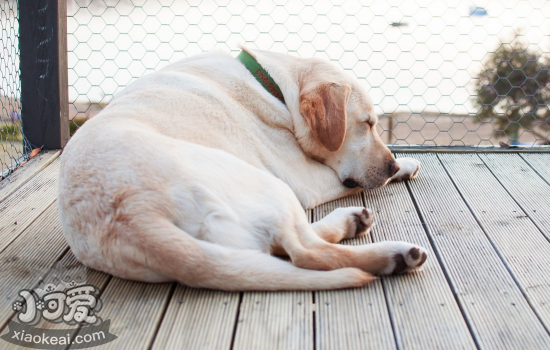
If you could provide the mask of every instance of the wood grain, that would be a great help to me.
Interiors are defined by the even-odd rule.
[[[297,292],[262,292],[244,293],[237,325],[234,349],[313,349],[313,326],[312,293],[299,291]]]
[[[548,205],[550,196],[550,185],[538,174],[518,155],[487,155],[483,154],[479,157],[490,169],[493,174],[506,189],[525,213],[535,224],[548,240],[550,240],[550,206]],[[523,156],[531,161],[540,174],[547,174],[548,170],[546,165],[544,165],[544,161],[550,159],[550,156],[539,158],[539,162],[535,162],[533,158]]]
[[[61,151],[57,150],[53,150],[49,151],[42,151],[36,156],[29,160],[22,166],[5,178],[0,181],[0,203],[40,172],[61,154]]]
[[[550,185],[550,153],[529,154],[525,153],[520,153],[519,156],[523,159]]]
[[[103,306],[101,313],[102,320],[111,320],[110,332],[119,338],[102,346],[102,349],[146,349],[150,347],[162,318],[172,290],[172,283],[156,284],[135,282],[112,277],[101,296]]]
[[[41,172],[23,185],[2,202],[0,204],[0,253],[26,229],[47,208],[54,203],[57,194],[57,190],[59,166],[59,158],[57,158]]]
[[[14,313],[10,305],[18,298],[18,294],[21,289],[33,288],[44,275],[44,271],[52,266],[66,251],[68,247],[61,231],[56,206],[51,204],[44,213],[24,230],[21,235],[0,254],[0,298],[6,302],[0,309],[0,330],[4,327],[7,321]]]
[[[239,293],[235,293],[189,288],[178,284],[171,299],[153,344],[153,349],[229,349],[231,345],[237,312],[239,307]]]
[[[313,349],[313,321],[312,292],[296,291],[294,292],[244,292],[236,326],[234,349]],[[306,209],[306,215],[310,218],[312,211]]]
[[[33,148],[60,149],[64,147],[69,139],[68,100],[68,68],[67,37],[67,0],[20,0],[19,5],[19,46],[20,50],[22,114],[24,135]]]
[[[479,347],[491,349],[516,349],[520,348],[541,349],[550,347],[550,337],[520,290],[488,238],[480,227],[435,154],[406,154],[422,161],[422,172],[420,176],[409,183],[412,193],[425,224],[435,251],[441,258],[442,265],[475,339]]]
[[[46,320],[42,319],[38,324],[34,326],[35,328],[57,330],[66,330],[66,334],[69,334],[73,340],[80,327],[76,325],[68,325],[64,323],[52,323]],[[87,269],[87,273],[86,284],[90,284],[97,287],[99,290],[103,290],[110,277],[110,276],[95,270]],[[60,261],[56,263],[68,269],[79,267],[84,267],[81,263],[77,261],[70,250],[65,253]],[[8,343],[3,343],[3,350],[20,349],[22,347]],[[15,315],[10,319],[15,322],[19,322],[18,321]],[[97,315],[102,318],[101,311]]]
[[[316,311],[315,315],[316,349],[396,349],[396,345],[389,314],[387,307],[382,284],[379,279],[362,288],[331,291],[325,291],[315,292]],[[327,203],[313,209],[313,220],[318,221],[338,207],[363,206],[361,195],[354,195],[335,201]],[[343,244],[359,245],[371,243],[370,235],[362,238],[344,241]]]
[[[547,281],[550,274],[550,243],[527,216],[515,201],[502,186],[477,155],[438,155],[477,220],[507,266],[523,293],[529,301],[531,306],[548,329],[550,329],[550,286]],[[516,156],[511,156],[505,164],[517,163],[522,164],[523,160]],[[538,257],[536,262],[532,262],[534,255]]]
[[[404,241],[420,245],[428,250],[429,256],[421,272],[381,278],[383,285],[398,348],[403,349],[474,349],[475,345],[460,309],[448,284],[437,257],[432,248],[405,183],[390,183],[385,187],[364,192],[366,207],[373,210],[375,225],[371,233],[374,242],[385,241]]]

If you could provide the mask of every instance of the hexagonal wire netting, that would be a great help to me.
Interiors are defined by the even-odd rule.
[[[25,145],[22,129],[21,114],[21,104],[20,100],[21,94],[19,59],[18,30],[18,0],[0,1],[0,180],[20,164],[29,150]]]
[[[422,1],[301,0],[297,1],[239,0],[235,1],[121,0],[68,0],[68,21],[70,118],[73,129],[100,111],[114,95],[134,79],[182,58],[208,50],[223,50],[238,53],[238,43],[251,47],[288,53],[303,57],[321,57],[333,61],[362,81],[372,96],[380,120],[379,129],[382,139],[393,145],[495,145],[501,141],[524,145],[547,144],[550,138],[549,85],[550,3],[544,0],[514,1]]]

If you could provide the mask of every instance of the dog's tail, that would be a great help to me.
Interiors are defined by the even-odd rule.
[[[195,239],[180,229],[170,224],[170,228],[162,235],[155,235],[156,238],[162,237],[171,238],[161,241],[150,242],[143,251],[150,268],[165,276],[190,286],[231,291],[316,290],[339,289],[343,288],[358,287],[376,278],[357,268],[345,268],[329,271],[318,271],[299,268],[288,262],[259,251],[234,249]]]

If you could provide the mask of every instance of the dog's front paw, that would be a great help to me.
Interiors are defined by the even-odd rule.
[[[377,274],[382,275],[388,275],[397,274],[420,270],[428,257],[428,253],[424,248],[405,242],[384,242],[386,253],[388,258],[387,265]]]
[[[402,181],[411,180],[417,177],[420,169],[420,162],[413,158],[398,158],[396,160],[399,165],[400,169],[391,179],[393,181]]]

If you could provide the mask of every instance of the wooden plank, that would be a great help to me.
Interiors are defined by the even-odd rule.
[[[519,205],[525,213],[537,226],[546,237],[550,241],[550,207],[549,203],[550,193],[550,186],[522,159],[517,155],[480,155],[480,157],[489,168],[493,174],[506,189]],[[538,166],[537,168],[544,172],[545,168]]]
[[[312,292],[298,291],[296,292],[256,292],[244,293],[239,311],[233,347],[235,349],[313,349],[313,325]],[[306,210],[309,219],[312,211]]]
[[[237,325],[234,349],[313,349],[313,325],[312,292],[255,292],[253,293],[244,293]]]
[[[32,178],[39,173],[61,154],[61,151],[57,150],[52,150],[50,151],[43,151],[33,158],[28,161],[22,166],[5,178],[0,181],[0,203]]]
[[[315,340],[317,349],[396,349],[396,344],[386,303],[382,284],[379,279],[362,288],[331,291],[314,292],[316,306],[315,319]],[[355,195],[321,205],[313,210],[313,220],[318,221],[338,207],[363,206],[361,195]],[[343,244],[357,245],[371,243],[370,235],[358,239],[346,240]]]
[[[110,302],[101,310],[101,316],[104,320],[111,319],[111,331],[120,338],[108,345],[117,348],[147,348],[151,343],[164,310],[171,288],[171,284],[156,285],[139,283],[114,279],[115,283],[110,283],[102,296],[104,303],[107,297]],[[22,260],[23,272],[45,259],[49,262],[57,260],[61,253],[67,249],[67,245],[61,231],[55,201],[57,185],[58,165],[58,159],[42,172],[7,199],[2,205],[6,213],[20,212],[12,208],[19,206],[28,206],[36,201],[36,193],[40,193],[42,197],[48,197],[53,200],[47,212],[40,216],[28,229],[41,233],[29,240],[26,235],[22,235],[10,245],[3,254],[13,255],[12,250],[18,251],[23,250],[32,256],[32,260],[27,258]],[[16,297],[18,290],[28,286],[30,282],[26,283],[14,283],[11,278],[19,276],[15,272],[0,275],[0,284],[2,292],[9,297]],[[0,319],[5,320],[13,315],[11,309],[1,309],[0,314]],[[65,329],[66,326],[61,326],[50,325],[50,328],[56,328]],[[49,236],[52,232],[57,235],[58,241]],[[10,261],[21,257],[15,257],[1,260]],[[37,231],[35,226],[45,229],[45,233],[41,230]],[[55,182],[49,181],[54,173]],[[108,275],[101,274],[104,281]],[[6,315],[2,315],[2,310],[7,310]],[[13,202],[12,197],[18,200]],[[0,220],[5,220],[3,215]]]
[[[21,91],[23,130],[25,136],[34,148],[55,149],[63,148],[69,139],[68,101],[67,27],[67,5],[66,0],[20,0],[19,5],[19,38],[21,77]]]
[[[239,293],[234,293],[200,289],[189,288],[182,285],[178,285],[172,297],[153,344],[153,349],[229,349],[231,345],[237,312],[239,307]]]
[[[404,241],[420,245],[428,250],[429,258],[420,272],[396,276],[384,277],[382,281],[398,348],[403,349],[472,349],[476,347],[460,309],[448,284],[444,273],[432,248],[405,183],[390,183],[385,187],[364,192],[366,207],[373,210],[375,222],[371,235],[374,242],[391,240],[396,241]]]
[[[529,154],[523,153],[519,155],[540,175],[548,184],[550,184],[550,154]]]
[[[483,229],[499,253],[532,307],[548,330],[550,326],[550,286],[547,281],[550,274],[550,244],[533,223],[477,156],[466,155],[438,155],[468,205]],[[522,159],[516,156],[516,163],[523,163]],[[506,165],[510,164],[507,158]]]
[[[98,289],[103,290],[110,278],[110,276],[101,272],[89,269],[87,269],[86,284],[90,284],[97,287]],[[66,330],[73,340],[79,328],[78,326],[71,326],[64,323],[52,323],[43,319],[38,324],[33,327],[38,328],[56,330]],[[70,250],[69,250],[57,264],[69,269],[80,267],[85,268],[82,264],[78,262]],[[22,347],[8,343],[3,343],[3,350],[20,349]],[[14,315],[11,320],[17,323],[16,315]],[[103,317],[101,310],[98,314],[99,317]],[[1,334],[5,329],[0,332]]]
[[[514,280],[464,202],[435,154],[406,154],[422,161],[422,173],[418,178],[408,183],[435,251],[438,255],[474,337],[480,348],[501,349],[545,349],[550,347],[550,337],[516,284]]]
[[[0,253],[14,240],[48,207],[54,202],[57,195],[57,190],[59,171],[59,158],[57,158],[42,171],[0,203]]]
[[[101,295],[103,306],[100,316],[105,320],[111,320],[110,332],[119,338],[101,347],[103,349],[148,349],[151,345],[172,293],[174,284],[170,283],[157,284],[136,282],[113,277],[110,281]]]
[[[0,298],[8,303],[0,309],[0,329],[4,327],[8,319],[12,317],[13,311],[10,304],[18,297],[19,290],[32,287],[37,283],[42,276],[40,272],[52,266],[68,248],[60,227],[56,205],[52,203],[42,215],[35,221],[11,244],[0,255]]]

